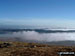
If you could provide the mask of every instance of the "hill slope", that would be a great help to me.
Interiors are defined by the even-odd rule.
[[[61,46],[51,45],[47,45],[34,43],[30,43],[18,42],[0,42],[0,55],[3,56],[59,56],[58,52],[65,51],[75,51],[75,46]]]

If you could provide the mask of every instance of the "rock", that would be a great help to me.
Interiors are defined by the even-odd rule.
[[[11,46],[11,44],[9,43],[2,43],[1,45],[0,43],[0,48],[3,48]]]

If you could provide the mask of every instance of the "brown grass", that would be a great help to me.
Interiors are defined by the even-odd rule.
[[[15,42],[8,42],[12,45],[11,46],[2,48],[0,48],[0,56],[59,56],[58,53],[58,52],[65,51],[75,51],[75,47],[69,46],[55,46],[53,45],[49,46],[51,45],[46,45],[33,43],[29,43]],[[35,47],[30,47],[32,46],[37,46]],[[2,44],[4,42],[0,42]]]

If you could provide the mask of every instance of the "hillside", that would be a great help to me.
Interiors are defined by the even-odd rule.
[[[2,42],[1,40],[0,45],[0,56],[59,56],[58,52],[65,51],[75,51],[75,47],[73,46],[61,46],[51,45],[47,45],[34,43],[30,43],[18,42]]]

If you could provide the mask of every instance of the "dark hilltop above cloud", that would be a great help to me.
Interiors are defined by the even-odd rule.
[[[65,30],[59,29],[53,29],[55,30],[51,29],[47,30],[48,29],[0,29],[0,32],[4,32],[2,31],[7,32],[13,32],[26,31],[34,31],[40,33],[70,33],[75,32],[75,30],[73,29],[68,29],[70,30],[64,29]]]

